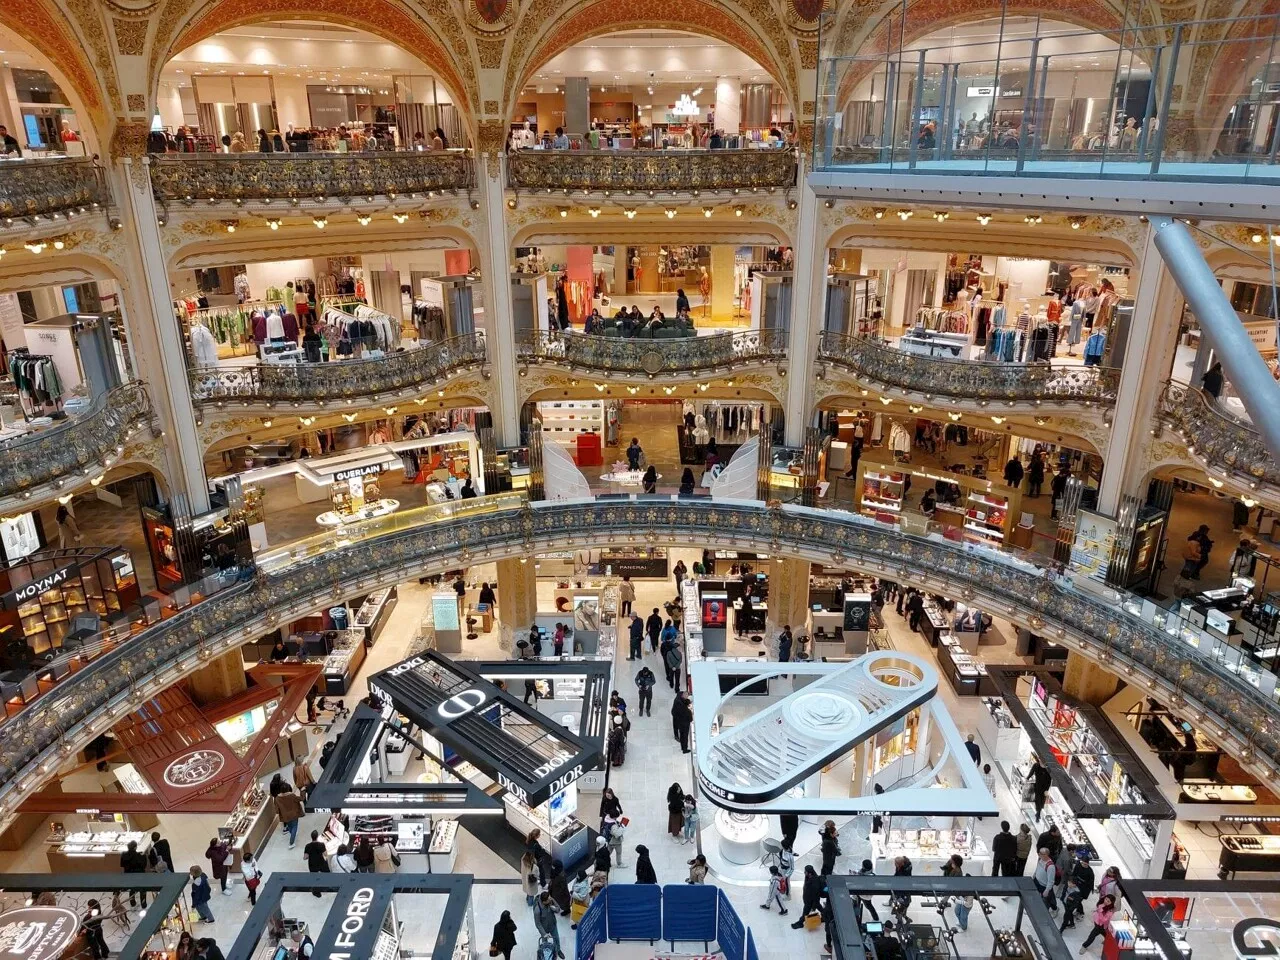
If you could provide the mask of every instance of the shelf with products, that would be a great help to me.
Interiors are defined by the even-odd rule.
[[[873,744],[871,772],[877,779],[881,773],[905,757],[913,756],[917,748],[919,731],[920,716],[918,708],[895,723],[877,733]]]
[[[538,417],[542,424],[543,435],[557,442],[576,445],[578,435],[588,433],[603,435],[605,431],[605,411],[604,402],[599,400],[563,400],[559,401],[539,401],[537,405]]]
[[[239,800],[236,807],[217,831],[219,839],[226,841],[232,854],[231,870],[239,869],[243,851],[248,850],[256,856],[270,837],[276,820],[275,806],[271,798],[261,785],[254,783]]]
[[[900,856],[906,856],[914,861],[947,860],[958,853],[966,862],[988,860],[993,856],[988,846],[973,830],[965,826],[957,827],[953,825],[950,829],[923,828],[919,829],[892,829],[871,835],[872,853],[874,859],[890,859]]]
[[[51,832],[44,842],[48,845],[46,856],[52,874],[121,873],[120,856],[127,851],[130,843],[136,843],[138,852],[148,854],[151,846],[150,833],[139,830],[89,830],[70,833]],[[114,825],[123,825],[123,815],[96,814],[105,820],[111,818]]]

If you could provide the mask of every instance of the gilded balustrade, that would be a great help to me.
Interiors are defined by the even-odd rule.
[[[73,212],[84,212],[105,205],[109,198],[104,176],[90,158],[24,159],[0,161],[0,217],[10,219]]]
[[[1010,363],[955,360],[919,356],[902,351],[875,339],[824,332],[819,339],[818,359],[848,370],[859,378],[885,386],[931,396],[974,400],[1072,403],[1114,405],[1121,370],[1112,368],[1053,365],[1049,363]]]
[[[1280,488],[1280,466],[1270,454],[1260,434],[1249,424],[1232,416],[1208,398],[1202,391],[1179,384],[1168,383],[1161,398],[1160,414],[1162,421],[1181,434],[1191,455],[1211,468],[1215,467],[1241,478],[1250,485],[1265,484]]]
[[[1280,738],[1276,734],[1277,700],[1204,650],[1184,643],[1127,611],[1126,606],[1077,589],[1054,571],[1009,555],[938,539],[917,538],[846,512],[658,497],[627,500],[527,504],[510,494],[413,511],[344,531],[344,538],[283,548],[264,561],[253,581],[224,591],[152,627],[93,662],[4,723],[0,746],[0,796],[7,801],[35,787],[34,764],[68,758],[76,746],[152,690],[150,682],[171,683],[223,649],[291,616],[329,604],[342,595],[488,557],[524,556],[550,549],[581,548],[621,540],[718,543],[824,560],[939,589],[1022,621],[1044,635],[1072,642],[1122,675],[1147,679],[1170,705],[1193,704],[1240,742],[1233,749],[1241,759],[1260,758],[1280,770]]]
[[[629,190],[662,193],[711,192],[738,189],[784,189],[796,185],[797,163],[793,151],[785,149],[745,149],[741,150],[617,150],[577,151],[523,150],[509,154],[507,160],[507,186],[517,190],[610,191],[620,195]]]
[[[565,332],[538,332],[523,334],[517,341],[517,360],[525,364],[543,362],[562,364],[604,373],[656,375],[667,374],[693,374],[740,364],[781,360],[785,358],[787,342],[785,332],[776,330],[751,330],[706,336],[679,336],[668,339],[648,339]]]

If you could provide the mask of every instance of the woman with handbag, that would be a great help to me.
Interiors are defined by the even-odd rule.
[[[526,897],[527,906],[532,907],[539,890],[539,883],[537,871],[537,862],[532,852],[526,850],[521,859],[520,866],[522,890]]]
[[[488,953],[491,958],[501,956],[506,960],[511,960],[511,954],[517,943],[515,936],[517,927],[512,918],[509,911],[503,911],[499,920],[494,926]]]
[[[256,890],[260,884],[262,875],[255,859],[250,850],[246,849],[242,852],[241,870],[248,893],[249,901],[252,905],[256,904]]]
[[[389,841],[384,839],[374,850],[374,873],[388,874],[397,872],[397,868],[401,865],[400,859],[394,848]]]

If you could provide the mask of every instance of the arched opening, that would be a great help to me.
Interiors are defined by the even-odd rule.
[[[876,158],[925,163],[943,161],[1022,162],[1064,156],[1139,155],[1155,128],[1157,93],[1150,65],[1130,44],[1122,45],[1109,35],[1067,21],[1009,14],[1003,18],[965,22],[913,36],[909,26],[884,27],[864,43],[858,56],[828,63],[823,70],[825,150],[829,160]]]
[[[612,29],[607,33],[591,33],[584,25],[579,39],[574,32],[559,33],[545,41],[512,98],[512,129],[518,134],[535,127],[539,135],[561,128],[571,137],[586,138],[589,129],[608,140],[606,145],[641,148],[708,147],[716,130],[728,142],[766,143],[771,132],[794,135],[796,117],[786,84],[766,52],[754,41],[724,39],[724,31],[709,28],[705,33],[658,29]]]
[[[94,73],[83,63],[78,46],[74,52],[55,50],[62,36],[51,19],[45,26],[51,33],[44,37],[34,37],[17,27],[0,24],[0,122],[14,142],[6,140],[3,152],[11,156],[18,150],[26,158],[53,156],[91,156],[99,151],[102,140],[99,126],[103,113],[103,103]]]
[[[470,142],[471,113],[452,66],[435,55],[433,46],[410,45],[408,37],[373,33],[354,23],[284,18],[226,26],[213,33],[203,20],[179,39],[181,47],[161,69],[153,131],[153,150],[163,143],[182,152],[351,152],[393,149],[461,148]]]

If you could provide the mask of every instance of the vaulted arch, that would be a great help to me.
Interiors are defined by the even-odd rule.
[[[717,3],[706,0],[690,0],[676,5],[660,0],[595,0],[570,9],[550,23],[527,57],[510,59],[506,76],[504,113],[510,115],[519,93],[539,67],[574,45],[596,37],[631,30],[669,29],[714,38],[732,46],[753,59],[782,87],[798,119],[802,110],[795,66],[785,52],[777,53],[753,21]]]
[[[317,20],[364,31],[396,45],[411,53],[436,74],[458,106],[474,138],[479,89],[461,23],[448,18],[430,24],[408,4],[397,0],[208,0],[181,27],[168,43],[159,40],[151,67],[151,86],[153,91],[158,88],[161,67],[177,53],[223,31],[257,23],[297,20]]]

